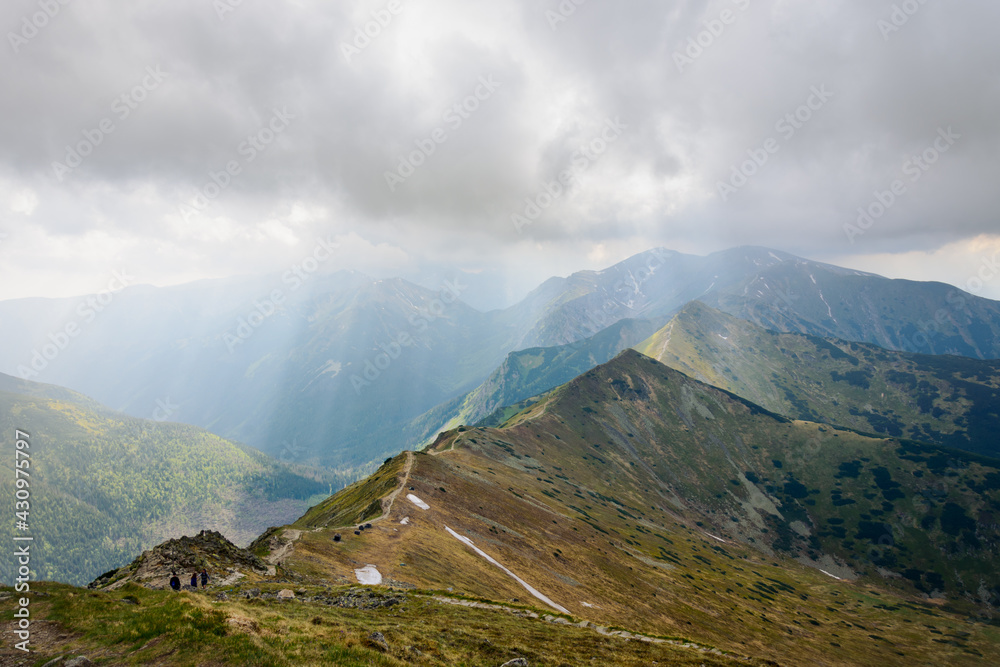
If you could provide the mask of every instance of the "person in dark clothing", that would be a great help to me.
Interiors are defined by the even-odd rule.
[[[203,569],[200,576],[201,581],[201,585],[203,588],[207,587],[209,577],[207,573],[207,570]]]
[[[197,588],[198,581],[198,577],[197,573],[193,573],[191,576],[190,584],[193,589]]]
[[[179,591],[181,586],[180,581],[175,572],[171,572],[171,577],[169,583],[171,588],[176,591]]]

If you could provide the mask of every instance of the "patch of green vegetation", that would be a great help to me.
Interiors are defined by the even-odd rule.
[[[327,495],[334,478],[327,473],[282,464],[255,450],[226,440],[193,426],[136,419],[110,410],[65,390],[40,385],[35,395],[0,392],[0,421],[30,432],[31,522],[36,557],[32,561],[36,578],[85,584],[101,573],[126,564],[143,551],[168,538],[199,532],[209,521],[235,541],[247,543],[268,526],[291,520],[311,503]],[[0,558],[0,581],[14,581],[16,561]],[[14,474],[0,477],[0,495],[13,499]],[[0,441],[13,452],[13,428],[0,434]],[[12,536],[13,522],[1,534]],[[53,392],[69,400],[50,398]]]
[[[323,527],[339,527],[357,524],[382,515],[382,499],[398,487],[409,455],[405,452],[385,461],[381,467],[372,475],[341,490],[321,503],[311,508],[292,525],[297,528],[308,529]]]

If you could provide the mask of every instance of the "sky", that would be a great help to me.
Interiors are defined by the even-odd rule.
[[[1000,39],[1000,4],[992,0],[854,0],[721,0],[715,1],[459,0],[212,0],[136,1],[8,0],[0,10],[0,248],[0,299],[68,296],[101,290],[123,269],[138,282],[165,286],[204,278],[286,271],[312,254],[320,241],[333,248],[326,269],[355,269],[376,277],[402,276],[429,287],[457,272],[475,282],[469,300],[483,309],[512,303],[549,276],[605,267],[654,246],[701,255],[739,245],[758,245],[893,277],[946,282],[1000,300]]]

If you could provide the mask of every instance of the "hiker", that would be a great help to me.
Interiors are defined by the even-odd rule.
[[[169,583],[170,587],[174,590],[179,591],[181,587],[180,581],[178,577],[175,572],[171,572],[171,577]]]
[[[201,580],[201,585],[203,588],[207,587],[209,577],[207,573],[207,570],[203,569],[200,576]]]
[[[193,573],[191,576],[190,584],[193,590],[197,588],[198,581],[198,577],[197,573]]]

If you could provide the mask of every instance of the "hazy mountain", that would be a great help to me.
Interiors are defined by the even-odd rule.
[[[250,448],[228,441],[193,426],[136,419],[110,410],[75,392],[0,375],[0,422],[3,426],[2,443],[14,462],[15,429],[30,433],[28,533],[34,536],[32,565],[38,578],[83,584],[105,570],[122,565],[141,551],[165,539],[207,527],[219,530],[237,542],[248,542],[268,526],[289,521],[326,494],[337,480],[308,470],[281,464]],[[16,561],[6,558],[0,570],[0,581],[13,582]],[[14,499],[14,474],[0,479],[0,493]],[[8,525],[7,534],[15,532],[13,519]]]
[[[188,422],[245,442],[282,459],[350,467],[363,464],[399,447],[401,424],[446,399],[472,389],[505,358],[513,334],[495,326],[493,316],[473,310],[460,301],[460,286],[446,285],[436,293],[400,280],[376,281],[356,273],[344,272],[314,276],[295,290],[280,280],[214,281],[163,289],[135,286],[110,295],[111,302],[99,313],[80,317],[73,301],[23,300],[0,303],[0,320],[27,324],[3,328],[0,367],[79,389],[118,409],[142,417]],[[73,338],[64,333],[68,323],[77,326]],[[89,313],[85,299],[81,312]]]
[[[797,334],[778,334],[695,302],[690,303],[663,328],[635,349],[695,378],[747,398],[775,412],[795,418],[827,422],[867,432],[932,442],[992,456],[1000,455],[996,434],[1000,426],[1000,360],[983,361],[947,355],[935,356],[890,351],[871,345]]]
[[[892,280],[876,275],[815,262],[765,248],[740,247],[700,257],[659,249],[642,253],[602,271],[582,271],[567,278],[551,279],[505,315],[529,313],[539,321],[521,341],[521,346],[553,346],[586,338],[622,318],[655,318],[673,314],[691,300],[698,299],[725,312],[775,330],[799,332],[876,344],[884,348],[935,354],[947,353],[978,358],[1000,358],[1000,302],[974,296],[943,283]]]
[[[758,248],[739,248],[703,257],[653,249],[599,272],[587,271],[549,280],[513,307],[484,314],[464,304],[460,279],[430,290],[400,279],[375,280],[354,272],[314,273],[207,281],[169,288],[138,286],[78,299],[0,301],[0,371],[69,387],[134,416],[191,423],[258,448],[281,459],[358,471],[411,444],[460,413],[474,415],[535,389],[557,384],[609,357],[619,322],[628,319],[665,320],[696,298],[736,316],[776,329],[875,343],[885,347],[956,353],[973,357],[1000,357],[1000,305],[939,284],[894,281]],[[594,353],[546,352],[544,370],[526,372],[534,353],[504,361],[511,352],[578,343],[608,330],[609,343],[597,342]],[[465,399],[485,381],[492,387]]]

